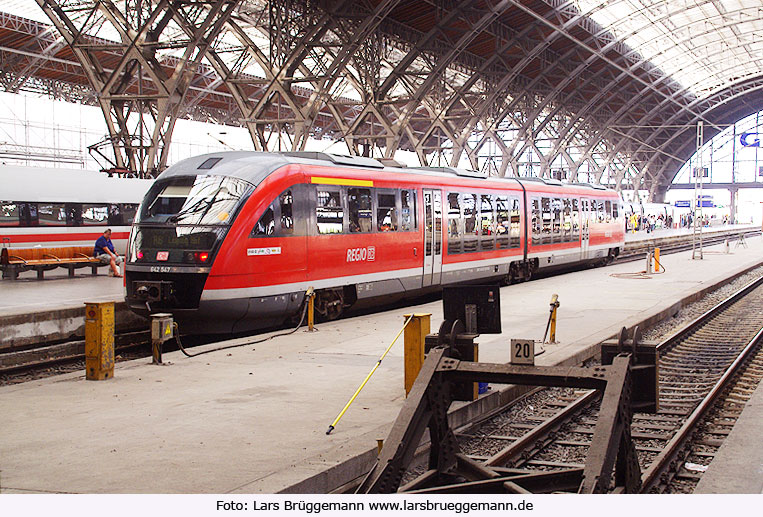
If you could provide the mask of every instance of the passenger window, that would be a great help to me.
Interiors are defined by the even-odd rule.
[[[509,198],[502,196],[496,196],[496,249],[505,249],[510,247],[510,228],[511,222],[509,210]]]
[[[510,232],[511,244],[510,244],[512,248],[516,248],[520,247],[520,223],[521,219],[520,212],[520,202],[518,198],[511,198],[512,205],[511,212],[511,230]]]
[[[317,190],[317,202],[316,213],[318,234],[338,234],[343,232],[343,227],[344,211],[342,205],[340,190]]]
[[[372,219],[371,190],[366,188],[348,188],[348,206],[349,228],[350,233],[366,233],[372,231]]]
[[[21,226],[39,226],[38,209],[38,203],[22,203],[19,205],[20,215],[20,222]]]
[[[65,206],[66,213],[66,217],[67,225],[72,226],[83,226],[82,209],[82,204],[68,203]]]
[[[139,207],[139,204],[122,204],[123,221],[127,224],[131,225],[134,221],[137,215],[137,211]]]
[[[401,231],[410,231],[416,229],[416,219],[415,200],[416,190],[401,190]]]
[[[82,222],[84,226],[105,225],[109,223],[109,205],[104,205],[82,204]]]
[[[462,248],[461,237],[463,230],[460,205],[459,194],[455,193],[448,193],[448,253],[451,254],[462,253]]]
[[[612,217],[612,205],[611,201],[607,200],[606,202],[605,200],[605,209],[604,213],[605,215],[605,221],[610,224]]]
[[[541,240],[541,244],[547,244],[552,242],[552,233],[553,221],[551,207],[551,198],[541,198],[542,222],[542,228],[541,232],[542,236]]]
[[[604,202],[603,200],[598,200],[600,201],[595,202],[597,206],[597,210],[598,220],[599,223],[603,223],[605,219],[605,215]]]
[[[392,192],[377,191],[377,227],[378,231],[382,232],[397,231],[398,225],[398,221],[396,201],[396,194]]]
[[[495,220],[493,208],[493,196],[487,195],[481,195],[480,216],[480,228],[481,240],[480,238],[481,251],[492,250],[496,247],[494,243],[496,237],[495,224]]]
[[[619,202],[613,202],[612,205],[612,211],[613,217],[615,220],[618,219],[619,215]]]
[[[532,200],[532,245],[538,245],[541,243],[542,229],[541,220],[542,222],[542,217],[540,205],[540,201],[537,197]]]
[[[275,221],[273,204],[271,204],[255,225],[249,237],[262,236],[272,236],[275,232]]]
[[[472,252],[477,251],[478,245],[478,230],[476,215],[476,195],[472,194],[462,194],[462,206],[464,218],[463,252]]]
[[[44,203],[40,203],[38,211],[39,219],[39,224],[42,226],[65,226],[67,218],[65,206],[64,204]]]
[[[292,235],[294,232],[293,205],[293,196],[291,190],[287,190],[281,194],[279,198],[280,204],[280,234],[285,235]]]
[[[20,212],[18,204],[10,202],[0,203],[0,227],[19,226],[20,224]]]
[[[580,217],[579,206],[579,199],[572,199],[572,240],[576,242],[579,241],[579,221]]]
[[[562,200],[557,198],[551,199],[552,213],[552,220],[553,242],[563,242],[562,237],[562,230],[561,226],[562,222]]]
[[[571,199],[563,199],[564,206],[562,235],[562,242],[572,242],[572,232],[571,234],[572,227],[571,204]]]

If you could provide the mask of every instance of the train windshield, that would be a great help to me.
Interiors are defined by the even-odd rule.
[[[170,223],[179,225],[210,226],[231,224],[233,215],[241,200],[252,190],[253,186],[247,182],[236,178],[215,176],[194,176],[192,177],[176,177],[155,183],[144,199],[137,222],[142,223]]]

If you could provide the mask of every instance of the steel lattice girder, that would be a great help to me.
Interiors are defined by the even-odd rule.
[[[216,0],[182,3],[161,0],[154,3],[126,2],[127,8],[123,11],[112,0],[96,0],[89,2],[70,0],[36,0],[66,40],[95,90],[108,127],[114,155],[113,166],[128,169],[143,175],[155,175],[166,167],[172,131],[196,71],[208,48],[223,28],[239,0]],[[174,69],[168,70],[160,60],[157,50],[161,48],[183,49]],[[102,29],[106,25],[118,34],[119,40],[115,42],[95,42],[87,38],[91,31]],[[117,53],[119,57],[112,70],[106,70],[93,51],[106,49]],[[189,37],[179,39],[173,24],[179,25]]]

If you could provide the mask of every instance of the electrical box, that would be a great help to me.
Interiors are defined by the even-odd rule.
[[[443,288],[443,307],[444,319],[450,321],[460,320],[464,323],[467,333],[484,334],[501,334],[500,295],[500,285],[457,285]]]
[[[151,337],[152,343],[157,342],[162,343],[174,337],[173,322],[172,314],[166,313],[151,314]]]

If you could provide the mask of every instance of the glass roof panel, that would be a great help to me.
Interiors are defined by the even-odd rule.
[[[763,4],[757,0],[574,0],[580,11],[585,13],[653,64],[701,98],[742,80],[763,74]]]

